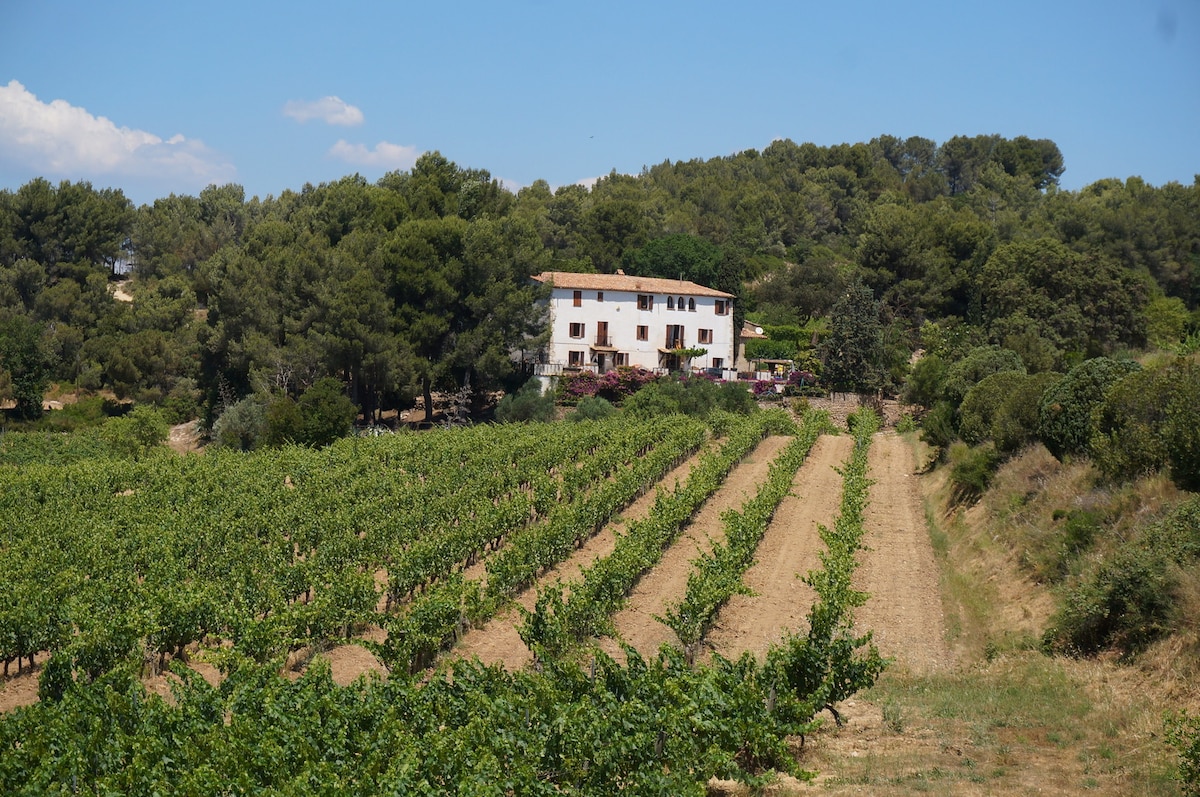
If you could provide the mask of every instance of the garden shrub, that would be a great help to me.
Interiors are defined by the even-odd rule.
[[[663,378],[647,385],[624,402],[623,409],[635,417],[648,418],[666,414],[683,414],[704,418],[716,409],[745,415],[757,409],[754,398],[742,383],[718,383],[699,377]]]
[[[943,358],[935,354],[927,354],[916,362],[910,371],[902,393],[902,401],[907,404],[929,409],[939,401],[942,395],[942,387],[946,377],[948,365]]]
[[[163,400],[161,408],[168,423],[172,425],[184,423],[199,417],[201,410],[201,401],[202,395],[194,378],[184,377],[178,380]]]
[[[1177,597],[1180,570],[1194,568],[1200,557],[1200,498],[1193,498],[1171,510],[1166,516],[1127,535],[1113,555],[1098,562],[1080,577],[1067,593],[1044,638],[1044,644],[1051,650],[1076,654],[1091,654],[1107,648],[1115,648],[1126,654],[1135,653],[1160,637],[1174,630],[1179,612]],[[1090,520],[1081,516],[1077,533],[1082,534]]]
[[[1013,388],[1003,400],[992,421],[991,438],[1002,455],[1012,455],[1027,445],[1037,440],[1039,409],[1045,391],[1062,379],[1062,374],[1055,372],[1044,372],[1028,376],[1017,384]]]
[[[921,437],[922,441],[937,450],[939,460],[943,457],[949,446],[953,443],[957,436],[954,421],[955,409],[948,401],[940,401],[922,418],[921,425],[922,432]]]
[[[276,446],[291,443],[316,447],[328,445],[351,432],[359,409],[344,393],[344,385],[336,378],[323,378],[315,383],[295,400],[285,395],[272,398],[265,408],[265,429],[260,444]]]
[[[543,394],[540,381],[534,377],[525,382],[515,394],[505,395],[496,406],[495,416],[497,421],[503,423],[534,422],[545,422],[553,419],[555,410],[554,394],[548,393]]]
[[[620,366],[601,374],[589,371],[581,371],[577,373],[565,373],[558,378],[556,390],[559,402],[568,405],[574,405],[583,398],[595,396],[602,398],[614,404],[620,404],[628,397],[659,378],[652,372],[643,368],[631,366]]]
[[[972,448],[961,442],[951,446],[949,454],[951,463],[950,482],[954,500],[959,503],[969,503],[978,499],[986,490],[1001,460],[1000,456],[993,445],[989,443]]]
[[[149,405],[139,405],[125,416],[109,419],[101,430],[101,436],[114,453],[136,459],[156,448],[168,437],[169,431],[168,425],[161,412]]]
[[[1167,418],[1164,431],[1171,478],[1179,488],[1195,492],[1200,491],[1200,364],[1180,362],[1175,366],[1177,373],[1172,386],[1173,390],[1167,405]]]
[[[1166,466],[1168,461],[1167,442],[1164,434],[1174,374],[1168,369],[1135,371],[1114,383],[1093,413],[1090,449],[1094,462],[1103,474],[1114,481],[1121,481],[1156,471]]]
[[[335,378],[327,377],[319,380],[302,393],[297,402],[301,418],[298,442],[315,447],[325,446],[351,433],[359,408],[345,395],[343,382]]]
[[[1135,652],[1167,631],[1173,605],[1167,557],[1158,552],[1138,547],[1125,550],[1103,563],[1067,593],[1045,638],[1050,650],[1078,655],[1090,655],[1108,647],[1115,647],[1127,653]]]
[[[1109,388],[1120,379],[1141,368],[1137,363],[1101,357],[1088,360],[1070,369],[1065,376],[1045,391],[1039,406],[1037,435],[1049,451],[1061,462],[1065,457],[1087,452],[1091,434],[1091,417],[1093,409],[1102,402]]]
[[[985,377],[972,387],[965,396],[960,407],[958,429],[960,438],[970,445],[978,445],[992,438],[993,425],[1005,400],[1027,377],[1023,371],[1003,371]]]
[[[281,446],[296,441],[302,423],[302,419],[299,407],[296,401],[289,396],[284,395],[273,398],[265,408],[266,425],[262,441],[262,445],[275,446]]]
[[[1178,778],[1183,788],[1183,793],[1189,797],[1200,797],[1200,716],[1192,715],[1185,712],[1179,712],[1168,717],[1165,725],[1167,742],[1176,748],[1179,754]]]
[[[597,396],[588,396],[580,400],[576,406],[575,410],[566,416],[567,421],[574,422],[605,419],[618,411],[610,401]]]
[[[817,376],[812,371],[796,370],[789,373],[788,378],[783,388],[783,396],[788,397],[819,396],[825,396],[824,389],[819,385]]]
[[[217,447],[230,448],[241,450],[253,450],[261,443],[267,428],[266,407],[255,397],[247,397],[227,408],[215,421],[212,428],[212,441]]]
[[[948,401],[956,408],[960,405],[968,392],[985,377],[1005,371],[1016,371],[1025,372],[1025,367],[1015,352],[993,345],[977,347],[971,350],[961,359],[948,365],[942,387],[941,397]]]

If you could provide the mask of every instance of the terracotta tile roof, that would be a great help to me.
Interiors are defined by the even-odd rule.
[[[742,339],[768,339],[767,335],[763,333],[761,327],[748,321],[743,323],[741,334]]]
[[[625,275],[621,274],[595,274],[564,272],[544,272],[532,278],[543,283],[550,282],[556,288],[567,289],[611,291],[624,291],[638,293],[733,298],[732,294],[687,281]]]

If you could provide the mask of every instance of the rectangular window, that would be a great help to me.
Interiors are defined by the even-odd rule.
[[[602,291],[598,291],[596,295],[596,301],[599,302],[603,302],[604,300],[604,294]]]
[[[712,329],[698,329],[698,342],[701,344],[712,344]]]
[[[614,356],[614,366],[628,366],[628,353],[615,353]]]
[[[585,335],[585,323],[570,323],[569,328],[569,336],[572,338],[583,338]]]
[[[715,300],[715,315],[728,315],[730,303],[725,300]]]
[[[653,295],[637,294],[637,310],[653,310]]]
[[[573,293],[573,307],[580,307],[582,304],[582,290],[575,290]]]
[[[636,336],[639,341],[648,341],[648,326],[640,325],[637,328]]]
[[[666,325],[666,334],[664,347],[668,349],[679,349],[685,347],[684,336],[684,327],[681,325],[673,325]]]
[[[581,367],[584,363],[584,351],[569,351],[569,365],[575,367]]]
[[[712,358],[711,363],[711,367],[715,369],[723,369],[723,358]]]

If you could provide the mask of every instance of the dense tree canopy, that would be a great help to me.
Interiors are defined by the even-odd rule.
[[[201,403],[210,419],[249,394],[299,396],[323,377],[335,377],[365,417],[412,402],[418,394],[471,381],[478,388],[505,378],[511,349],[537,349],[538,318],[527,276],[546,269],[679,275],[736,294],[736,318],[800,326],[832,352],[847,329],[823,322],[851,284],[862,283],[861,300],[876,302],[882,352],[854,362],[826,356],[827,377],[844,386],[868,387],[903,380],[907,353],[924,346],[948,367],[973,346],[988,342],[1014,351],[1029,372],[1065,371],[1083,359],[1151,343],[1178,346],[1200,327],[1200,183],[1151,187],[1138,178],[1102,180],[1074,193],[1057,188],[1065,161],[1054,142],[1020,136],[956,136],[944,142],[884,135],[869,142],[825,147],[779,139],[765,148],[707,160],[665,161],[634,175],[611,173],[589,187],[535,183],[513,195],[482,169],[461,167],[435,151],[373,183],[357,175],[264,198],[246,198],[240,185],[210,186],[195,197],[172,195],[136,209],[119,191],[37,179],[14,191],[0,190],[0,306],[14,331],[7,348],[31,352],[29,330],[38,330],[37,367],[6,368],[0,386],[10,400],[21,384],[67,383],[151,402]],[[132,302],[116,300],[112,282],[123,276]],[[20,406],[33,414],[35,386]]]

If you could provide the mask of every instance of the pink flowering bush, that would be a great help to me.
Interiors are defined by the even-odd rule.
[[[640,367],[621,366],[602,374],[584,371],[573,374],[563,374],[558,381],[558,393],[560,404],[575,405],[582,399],[588,397],[601,397],[616,405],[646,384],[658,378],[651,372]]]

